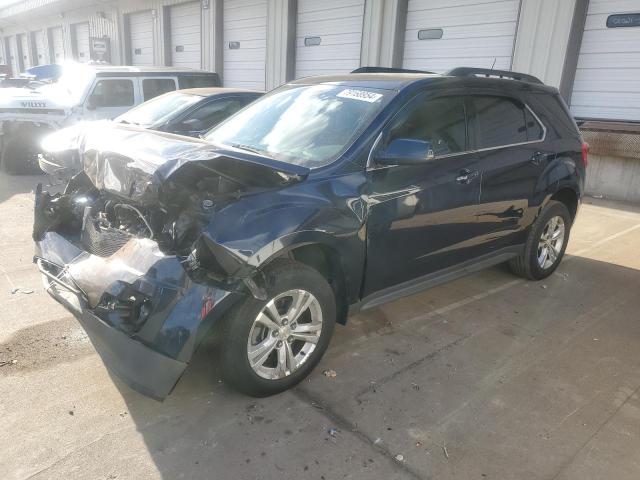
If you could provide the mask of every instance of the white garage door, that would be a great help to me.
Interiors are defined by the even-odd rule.
[[[34,57],[37,65],[43,65],[47,63],[47,59],[45,49],[44,33],[41,29],[37,31],[33,32],[33,37],[35,52]]]
[[[457,0],[409,0],[404,45],[403,68],[433,71],[440,73],[459,66],[490,68],[495,64],[496,69],[510,70],[520,5],[520,0],[487,1]]]
[[[265,74],[267,23],[267,0],[225,0],[223,14],[224,34],[223,75],[225,87],[247,88],[265,90]]]
[[[89,23],[80,23],[72,26],[75,45],[75,51],[76,59],[80,62],[88,62],[90,59],[90,44]]]
[[[201,10],[199,2],[191,2],[170,7],[170,29],[171,65],[179,67],[185,67],[199,69],[201,68]]]
[[[360,59],[364,6],[364,0],[298,0],[298,7],[296,38],[296,61],[295,66],[297,78],[313,75],[339,73],[345,73],[360,67]]]
[[[52,63],[60,63],[64,60],[65,56],[64,51],[64,47],[63,32],[62,27],[54,27],[50,29],[51,53],[51,59]]]
[[[9,37],[9,49],[10,63],[12,70],[12,75],[17,76],[21,71],[18,52],[17,47],[17,41],[15,36],[11,36],[13,37]]]
[[[150,66],[154,65],[153,37],[153,20],[151,11],[145,11],[132,13],[128,16],[129,26],[131,57],[131,64],[134,66]]]
[[[627,27],[615,27],[635,18],[640,22],[640,0],[590,0],[571,99],[571,109],[576,117],[613,120],[640,121],[640,25]],[[607,20],[611,15],[617,15],[609,20],[611,28],[607,28]],[[623,14],[637,14],[632,16]]]
[[[18,36],[20,44],[20,52],[22,64],[23,69],[25,70],[33,66],[31,61],[31,57],[29,49],[28,40],[27,34],[20,34]]]

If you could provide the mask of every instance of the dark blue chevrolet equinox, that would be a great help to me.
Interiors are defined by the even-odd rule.
[[[127,125],[113,125],[75,140],[85,168],[69,181],[64,193],[52,195],[37,188],[34,223],[35,259],[50,294],[78,317],[107,366],[137,390],[159,399],[169,394],[204,337],[211,332],[221,336],[220,360],[226,381],[250,395],[265,396],[286,390],[308,375],[326,350],[336,322],[344,324],[350,313],[372,307],[501,262],[508,262],[515,273],[535,281],[549,276],[562,259],[583,191],[588,149],[558,91],[527,75],[504,71],[458,68],[444,75],[369,68],[349,74],[306,78],[281,86],[235,114],[200,139],[150,131]]]

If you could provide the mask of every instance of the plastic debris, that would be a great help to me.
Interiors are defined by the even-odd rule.
[[[421,388],[420,387],[419,385],[415,383],[411,383],[411,386],[413,390],[417,391]]]
[[[399,462],[403,462],[404,460],[404,456],[402,454],[398,454],[394,457],[395,459],[395,460]]]
[[[335,428],[329,428],[327,431],[332,437],[336,437],[339,432],[339,430]]]
[[[19,293],[26,294],[30,294],[34,293],[34,290],[32,289],[28,289],[20,287],[13,287],[10,291],[11,295]]]
[[[324,371],[323,372],[324,376],[328,377],[329,378],[334,378],[337,376],[337,372],[335,370],[329,369]]]
[[[547,285],[543,285],[545,284],[541,285],[542,290],[543,289],[547,289],[548,288]]]

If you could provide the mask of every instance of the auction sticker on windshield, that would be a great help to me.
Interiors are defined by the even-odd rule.
[[[380,99],[383,95],[381,94],[364,90],[349,89],[345,89],[338,93],[336,97],[358,100],[373,103]]]

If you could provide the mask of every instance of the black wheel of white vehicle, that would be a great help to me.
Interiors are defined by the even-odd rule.
[[[320,360],[328,345],[335,325],[336,306],[332,289],[323,276],[315,270],[303,264],[287,260],[276,262],[266,273],[267,300],[263,301],[249,297],[226,318],[222,341],[222,372],[226,381],[244,393],[258,397],[268,396],[289,389],[307,376]]]
[[[6,141],[3,146],[0,162],[3,171],[9,174],[16,175],[34,173],[41,173],[36,161],[36,141],[29,135],[12,134]]]
[[[515,274],[533,280],[541,280],[552,274],[558,266],[564,255],[568,241],[571,225],[571,216],[565,204],[557,201],[550,201],[545,207],[531,228],[526,243],[524,253],[510,261],[510,267]]]

